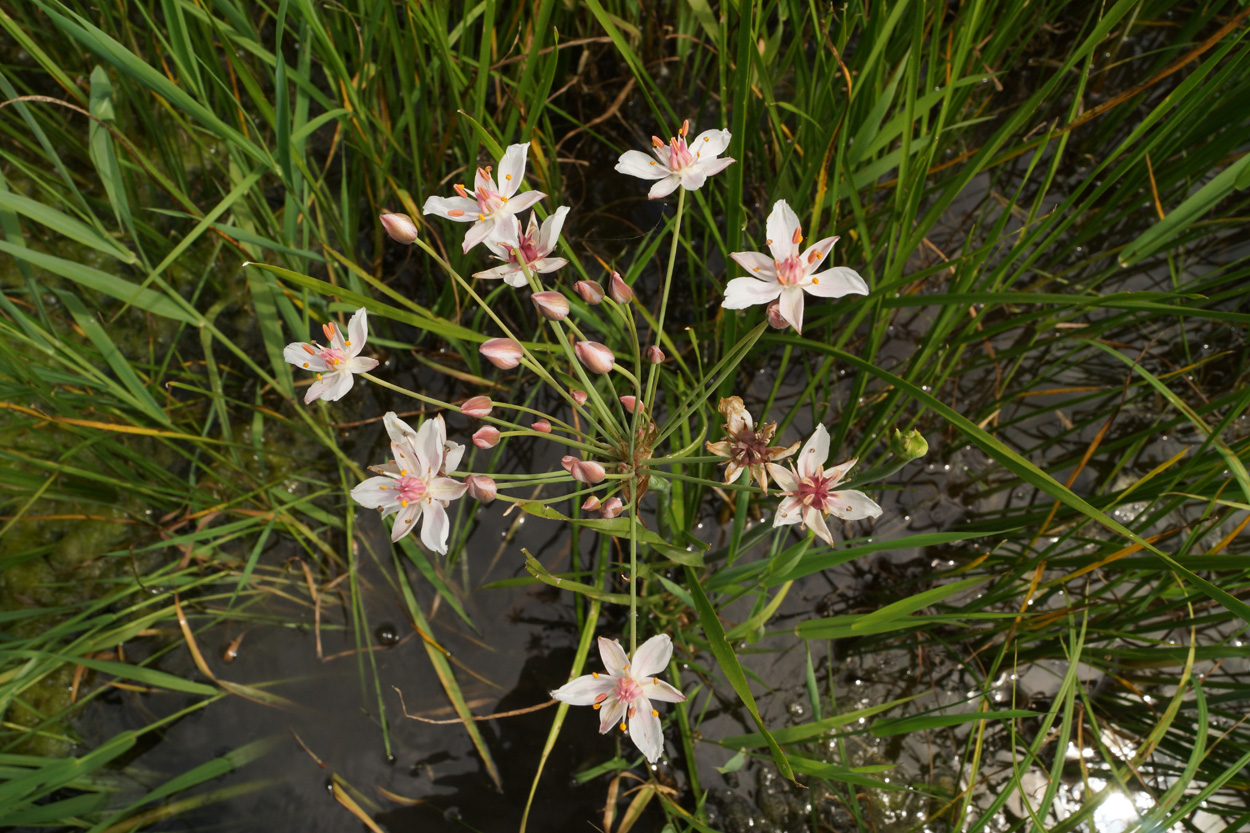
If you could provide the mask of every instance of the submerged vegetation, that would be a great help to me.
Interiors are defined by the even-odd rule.
[[[653,4],[624,2],[434,3],[0,0],[0,826],[129,831],[192,824],[447,829],[788,830],[1241,830],[1250,822],[1250,605],[1250,388],[1247,384],[1250,10],[1239,3],[1069,2]],[[481,397],[551,415],[571,406],[520,369],[500,326],[537,356],[574,349],[539,326],[520,274],[460,245],[463,230],[420,209],[527,142],[526,184],[566,211],[559,246],[534,252],[568,260],[536,307],[549,320],[569,313],[608,343],[664,362],[657,398],[591,384],[636,436],[643,410],[657,417],[645,446],[680,459],[648,479],[564,461],[573,480],[623,484],[605,501],[560,503],[570,481],[544,429],[479,426]],[[451,501],[434,536],[392,537],[348,496],[387,453],[388,410],[462,446],[478,499],[512,490],[517,502]],[[861,275],[869,293],[784,308],[722,302],[746,255],[771,250],[765,218],[784,199],[812,242],[841,236],[830,262]],[[726,130],[728,165],[698,189],[648,201],[648,184],[613,171],[618,159],[691,121],[696,130]],[[788,447],[828,430],[828,468],[880,505],[880,516],[808,530],[771,523],[780,501],[813,497],[788,471]],[[660,760],[549,697],[562,687],[593,699],[607,669],[617,717],[660,654],[671,636]],[[365,307],[372,369],[329,386],[292,369],[283,350]],[[604,359],[582,338],[565,377]],[[755,447],[787,468],[761,466],[734,443]],[[617,667],[642,643],[648,671]],[[645,469],[631,439],[616,463]],[[407,406],[391,385],[426,397]],[[470,279],[493,265],[504,281]]]

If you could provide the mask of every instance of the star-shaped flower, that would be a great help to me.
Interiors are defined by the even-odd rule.
[[[446,476],[458,466],[464,452],[463,444],[447,442],[445,425],[441,415],[425,421],[416,432],[393,412],[388,412],[383,419],[390,437],[393,459],[385,464],[369,468],[381,476],[369,478],[352,490],[352,497],[363,506],[379,509],[382,516],[396,515],[392,531],[392,541],[398,541],[411,532],[418,520],[424,518],[420,537],[427,548],[442,554],[447,553],[450,524],[446,509],[450,501],[460,498],[466,491],[465,484]]]
[[[882,513],[882,508],[859,490],[838,490],[839,485],[858,460],[853,459],[825,471],[824,466],[829,454],[829,435],[823,424],[818,426],[801,451],[792,468],[788,470],[776,464],[768,464],[768,470],[786,497],[781,501],[774,519],[774,526],[800,523],[832,546],[832,535],[824,520],[824,515],[831,514],[844,520],[854,520],[879,517]]]
[[[757,252],[731,252],[732,259],[751,272],[751,276],[734,278],[726,287],[723,309],[738,309],[779,299],[779,312],[782,318],[801,334],[805,293],[828,298],[836,298],[851,294],[868,295],[868,285],[858,273],[846,267],[833,267],[823,272],[815,273],[839,238],[835,236],[822,239],[801,253],[799,247],[803,239],[798,217],[783,199],[775,203],[766,223],[767,240],[772,256]]]
[[[767,464],[792,455],[799,447],[798,441],[787,447],[770,447],[770,442],[776,431],[776,422],[770,422],[755,426],[740,397],[733,396],[720,399],[718,410],[726,419],[725,431],[727,439],[716,443],[709,442],[704,445],[710,453],[727,458],[724,483],[733,483],[744,469],[749,470],[752,477],[766,494],[768,490]]]
[[[470,222],[475,223],[466,234],[462,246],[465,253],[480,242],[516,244],[517,226],[515,216],[545,197],[544,192],[532,191],[516,194],[524,176],[529,143],[510,145],[499,163],[499,181],[497,185],[489,167],[478,169],[473,192],[469,191],[460,184],[454,186],[457,196],[446,198],[429,196],[423,207],[423,214],[435,214],[457,222]]]
[[[650,189],[649,198],[657,199],[671,194],[679,185],[688,190],[695,190],[703,185],[707,177],[720,172],[736,161],[731,158],[717,158],[730,145],[730,131],[714,129],[703,132],[688,144],[686,140],[689,130],[689,121],[685,120],[677,137],[672,137],[667,144],[656,136],[652,138],[655,160],[638,150],[629,150],[620,156],[615,171],[648,180],[660,180]]]
[[[650,763],[656,762],[663,753],[662,731],[658,713],[652,706],[652,701],[679,703],[687,699],[679,690],[654,676],[667,666],[672,653],[672,644],[669,635],[661,634],[648,639],[636,652],[632,664],[618,641],[599,637],[598,645],[606,673],[594,673],[576,678],[551,694],[555,699],[574,705],[591,705],[601,712],[600,734],[605,734],[618,724],[623,732],[627,729],[635,744]]]
[[[317,372],[317,380],[309,387],[304,400],[306,404],[316,400],[337,401],[353,387],[353,374],[367,372],[379,365],[376,359],[358,357],[367,339],[366,309],[362,307],[353,314],[348,326],[348,336],[345,340],[341,331],[334,322],[325,323],[322,328],[328,343],[324,348],[314,343],[291,343],[284,348],[284,359],[291,364]]]
[[[569,207],[560,207],[539,226],[532,211],[528,227],[522,234],[520,218],[514,218],[516,225],[516,240],[493,244],[499,252],[491,255],[497,259],[505,264],[473,274],[480,279],[503,279],[508,285],[519,288],[527,285],[525,270],[534,273],[547,273],[555,271],[567,264],[567,260],[560,257],[548,257],[556,245]]]

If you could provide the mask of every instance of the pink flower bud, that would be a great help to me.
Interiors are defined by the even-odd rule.
[[[482,503],[489,503],[497,497],[497,484],[492,478],[480,475],[469,475],[464,479],[468,495]]]
[[[600,304],[603,300],[605,295],[604,291],[598,283],[590,281],[583,280],[575,283],[574,288],[585,302],[592,305]]]
[[[472,436],[472,440],[475,446],[482,449],[487,449],[492,448],[497,445],[500,439],[500,431],[494,426],[486,425],[478,429]]]
[[[583,341],[576,344],[575,351],[578,358],[587,369],[594,373],[601,374],[607,373],[612,369],[615,359],[611,350],[603,344],[596,342]]]
[[[488,397],[483,395],[473,397],[465,401],[461,407],[461,412],[467,416],[478,418],[484,417],[490,414],[493,406],[493,401]]]
[[[624,511],[623,503],[619,497],[613,497],[602,504],[601,514],[606,520],[617,517]]]
[[[394,241],[406,245],[412,245],[418,237],[418,229],[414,222],[409,215],[402,213],[388,213],[380,215],[380,219],[387,233]]]
[[[636,397],[632,395],[620,396],[620,400],[626,411],[630,413],[634,413],[637,403]]]
[[[545,291],[534,294],[531,299],[539,312],[545,319],[557,321],[562,320],[569,314],[569,304],[567,298],[558,291]]]
[[[614,271],[611,275],[609,282],[609,288],[608,293],[613,300],[622,304],[626,304],[633,300],[634,296],[634,292],[630,286],[624,282],[619,273]]]
[[[496,367],[502,369],[510,369],[517,366],[523,353],[521,345],[514,340],[506,338],[495,338],[486,341],[479,348],[479,352]]]
[[[586,392],[581,390],[571,390],[570,393],[573,400],[579,405],[585,405],[588,399],[588,396]]]
[[[601,505],[600,499],[596,495],[591,495],[586,499],[581,508],[586,511],[595,511],[600,509]]]
[[[654,364],[662,363],[665,359],[665,355],[661,349],[657,346],[654,345],[648,348],[647,355],[648,361]]]
[[[540,419],[531,424],[533,429],[542,433],[550,433],[552,429],[550,422],[546,419]]]
[[[766,317],[770,326],[777,329],[787,329],[791,325],[782,317],[779,306],[779,300],[775,300],[770,302],[766,309]]]
[[[577,462],[579,458],[571,455],[566,455],[562,457],[561,464],[564,469],[568,472],[571,472],[573,464]]]
[[[570,467],[569,472],[576,481],[591,484],[599,483],[605,479],[606,471],[602,465],[594,461],[576,460]]]

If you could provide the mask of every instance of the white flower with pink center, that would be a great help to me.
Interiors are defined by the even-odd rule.
[[[839,489],[840,484],[858,460],[854,459],[826,470],[824,466],[829,454],[829,437],[824,425],[820,424],[799,453],[793,467],[789,470],[774,463],[768,463],[768,471],[785,496],[781,502],[774,518],[774,526],[800,523],[832,546],[833,538],[824,519],[825,515],[831,514],[843,520],[854,520],[879,517],[883,512],[879,505],[860,491]]]
[[[520,218],[515,219],[517,235],[516,240],[496,243],[493,247],[499,251],[492,256],[502,261],[506,264],[473,274],[480,279],[503,279],[508,285],[519,288],[527,285],[525,270],[535,274],[553,272],[567,264],[567,259],[549,256],[557,244],[561,229],[569,208],[560,207],[539,226],[533,212],[530,217],[528,228],[522,234]]]
[[[398,541],[413,530],[418,520],[423,519],[421,538],[426,547],[441,554],[447,553],[450,523],[446,508],[450,502],[464,496],[466,484],[446,476],[458,466],[464,451],[464,445],[447,442],[445,425],[441,415],[425,421],[416,432],[392,412],[388,412],[383,420],[391,439],[392,461],[370,469],[380,475],[368,479],[352,490],[351,495],[361,505],[379,510],[382,516],[395,515],[391,541]]]
[[[677,137],[672,137],[667,144],[656,136],[652,138],[654,159],[641,151],[630,150],[621,155],[615,168],[617,172],[648,180],[659,180],[650,188],[649,198],[658,199],[671,194],[679,185],[688,190],[695,190],[702,186],[708,177],[723,170],[736,161],[731,158],[718,158],[728,147],[731,137],[729,130],[712,129],[699,134],[688,144],[689,121],[685,120]]]
[[[772,256],[757,252],[735,252],[730,255],[738,264],[751,272],[750,276],[735,278],[727,284],[722,308],[739,309],[779,300],[778,311],[783,320],[801,334],[804,308],[804,293],[827,298],[836,298],[851,294],[867,295],[869,291],[867,284],[857,272],[847,267],[832,267],[822,272],[817,272],[839,238],[835,236],[824,238],[801,252],[799,248],[803,237],[798,217],[783,199],[775,203],[766,223],[767,243]]]
[[[327,346],[299,342],[286,345],[283,355],[287,362],[317,373],[317,380],[309,387],[304,400],[306,404],[316,400],[337,401],[353,387],[353,374],[371,371],[379,364],[376,359],[359,357],[367,339],[366,309],[360,308],[353,315],[348,324],[348,334],[346,339],[333,321],[323,325],[322,330],[328,342]]]
[[[574,705],[590,705],[601,712],[600,734],[605,734],[618,724],[622,731],[627,731],[636,745],[650,763],[657,762],[663,753],[663,740],[658,711],[652,707],[652,701],[677,703],[686,701],[685,694],[654,676],[667,667],[673,649],[669,635],[661,634],[648,639],[636,652],[632,664],[618,641],[599,637],[598,645],[606,673],[594,673],[576,678],[551,694],[555,699]]]
[[[479,168],[476,175],[474,190],[469,192],[461,183],[454,186],[457,197],[429,197],[423,207],[423,214],[435,214],[454,221],[475,223],[466,234],[462,246],[464,253],[485,240],[488,244],[507,243],[515,247],[518,228],[515,216],[547,196],[538,190],[517,194],[525,172],[529,143],[509,145],[499,164],[499,180],[497,185],[490,167]]]

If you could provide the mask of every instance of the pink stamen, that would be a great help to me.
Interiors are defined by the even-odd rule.
[[[631,703],[636,699],[643,696],[642,687],[632,678],[627,676],[619,679],[614,693],[617,700],[626,704]]]
[[[415,477],[409,476],[404,476],[398,479],[399,500],[406,505],[406,501],[419,501],[426,495],[427,489],[425,482]]]

